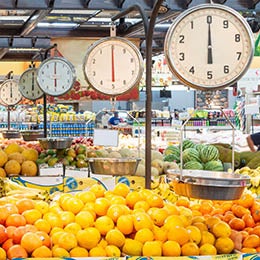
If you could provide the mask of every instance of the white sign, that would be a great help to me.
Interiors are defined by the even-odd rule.
[[[260,70],[258,69],[249,69],[245,74],[237,83],[238,83],[238,87],[242,89],[243,88],[245,88],[247,93],[251,92],[258,89],[258,84],[260,84]]]
[[[118,146],[119,137],[119,133],[118,130],[102,129],[94,129],[93,144],[99,146]]]

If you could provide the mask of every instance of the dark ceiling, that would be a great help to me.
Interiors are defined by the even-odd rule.
[[[126,12],[126,15],[116,20],[117,36],[139,38],[144,40],[145,36],[142,20],[142,13],[149,19],[156,0],[0,0],[0,59],[3,61],[23,61],[40,60],[51,44],[51,39],[58,37],[106,37],[110,35],[111,19],[126,10],[133,10],[130,12]],[[172,20],[181,12],[189,8],[199,4],[203,4],[211,2],[210,0],[169,0],[163,1],[162,8],[158,14],[154,30],[153,45],[153,53],[162,51],[165,34]],[[214,3],[219,3],[230,7],[240,12],[244,16],[254,23],[254,26],[258,26],[258,16],[260,13],[260,0],[215,0]],[[140,47],[145,49],[145,41]],[[140,8],[143,12],[139,12]]]

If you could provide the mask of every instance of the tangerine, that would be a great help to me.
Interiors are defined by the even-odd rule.
[[[41,238],[36,233],[32,232],[28,232],[24,234],[21,239],[21,245],[28,253],[32,253],[35,249],[41,246],[42,246],[43,243]]]
[[[244,220],[240,218],[236,217],[234,218],[232,218],[228,223],[228,224],[231,228],[232,229],[239,231],[243,230],[245,227],[246,226]]]
[[[26,258],[28,257],[28,253],[26,251],[21,245],[17,244],[16,244],[12,246],[8,249],[7,254],[8,259],[21,258]]]
[[[242,243],[242,246],[246,248],[256,248],[260,246],[260,237],[258,235],[254,234],[251,234],[246,237],[244,239]]]
[[[50,236],[45,232],[43,231],[36,231],[36,233],[40,238],[42,242],[42,245],[47,247],[51,247],[52,244]]]
[[[23,210],[22,216],[24,216],[26,220],[26,223],[29,224],[34,224],[37,220],[41,219],[42,215],[42,213],[36,209],[29,209],[24,211]]]
[[[44,245],[41,246],[37,248],[32,252],[31,256],[35,258],[48,258],[52,257],[52,253],[51,249]]]
[[[215,246],[217,250],[217,253],[220,254],[230,254],[234,249],[234,243],[232,239],[228,237],[220,237],[216,239]]]
[[[8,236],[5,226],[4,226],[0,224],[0,245],[8,239]]]
[[[23,198],[19,200],[18,200],[15,205],[16,205],[16,206],[18,209],[18,213],[20,213],[20,214],[27,210],[33,209],[34,208],[34,204],[33,200],[27,198]]]
[[[6,220],[5,223],[6,226],[17,226],[15,227],[24,226],[26,224],[26,220],[24,216],[20,214],[16,213],[12,213],[14,214],[9,215]]]

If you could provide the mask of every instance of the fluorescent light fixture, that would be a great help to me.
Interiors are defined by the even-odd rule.
[[[18,21],[22,20],[25,21],[30,17],[28,16],[2,16],[1,15],[0,20],[7,21]]]
[[[49,13],[51,14],[74,14],[78,15],[76,14],[84,14],[89,15],[93,13],[100,11],[98,10],[54,10]]]
[[[79,24],[75,23],[64,23],[66,22],[60,23],[51,23],[45,22],[41,22],[37,24],[37,27],[40,28],[66,28],[70,29],[76,28],[80,25]]]
[[[32,52],[33,51],[34,52],[38,52],[42,50],[39,48],[9,48],[9,51],[18,52]]]

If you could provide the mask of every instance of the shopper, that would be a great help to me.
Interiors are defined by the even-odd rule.
[[[114,112],[114,116],[109,119],[109,122],[108,120],[109,125],[115,126],[119,124],[119,123],[123,121],[121,120],[123,119],[119,118],[119,116],[118,112]]]
[[[248,136],[247,135],[246,141],[247,139],[247,143],[249,147],[252,152],[255,152],[260,150],[260,132],[256,133],[254,133]]]
[[[108,128],[109,124],[110,115],[109,114],[107,111],[105,111],[101,118],[102,127],[104,128]]]

